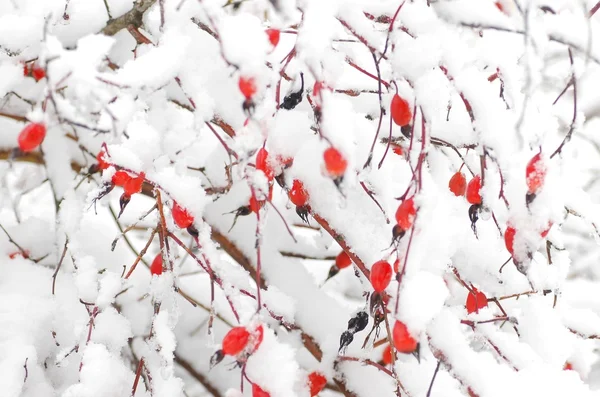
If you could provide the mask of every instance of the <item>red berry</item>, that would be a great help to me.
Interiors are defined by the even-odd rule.
[[[112,177],[112,183],[116,186],[124,186],[131,178],[131,177],[127,172],[120,170],[115,172],[115,173]]]
[[[46,128],[44,124],[40,123],[30,123],[21,131],[18,137],[18,144],[21,151],[26,152],[30,152],[36,149],[43,141],[46,135]]]
[[[256,169],[261,170],[267,177],[269,181],[272,181],[274,176],[274,172],[272,168],[269,163],[269,154],[267,150],[263,148],[258,150],[256,157]]]
[[[573,368],[572,363],[571,363],[567,361],[564,366],[563,369],[564,370],[573,370]]]
[[[262,342],[264,337],[264,330],[262,324],[259,324],[251,336],[252,338],[253,347],[251,353],[253,353],[258,349]]]
[[[344,175],[347,167],[347,161],[339,151],[332,147],[327,148],[323,155],[326,169],[330,176],[334,178],[338,178]]]
[[[395,94],[392,100],[391,105],[391,116],[395,124],[396,124],[402,127],[407,125],[411,122],[412,118],[412,112],[409,105],[407,101],[406,101],[397,94]]]
[[[162,255],[160,252],[154,259],[151,265],[150,270],[151,274],[154,275],[161,275],[163,271],[163,266]]]
[[[414,204],[414,200],[412,197],[403,201],[398,208],[395,215],[397,222],[401,229],[405,231],[409,230],[412,226],[416,215],[416,208]]]
[[[295,179],[293,182],[292,187],[289,192],[289,197],[292,203],[297,206],[302,207],[307,203],[308,199],[308,194],[305,189],[301,181]]]
[[[313,397],[319,394],[320,390],[321,392],[327,383],[327,379],[321,374],[317,372],[313,372],[308,375],[308,380],[310,391],[310,396]]]
[[[31,73],[36,82],[42,79],[46,76],[45,70],[42,68],[36,65],[34,65],[31,71]]]
[[[133,177],[126,181],[124,186],[123,186],[125,194],[129,195],[127,196],[131,196],[134,194],[139,193],[141,192],[143,183],[145,179],[145,173],[141,172],[138,177]]]
[[[449,182],[449,188],[452,193],[456,196],[462,196],[465,194],[466,188],[467,183],[464,174],[460,172],[456,172],[451,178]]]
[[[24,63],[23,66],[23,75],[26,77],[30,76],[31,72],[31,70],[30,66],[26,63]]]
[[[276,47],[280,39],[280,30],[271,28],[266,30],[266,34],[267,34],[269,40],[273,47]]]
[[[98,166],[98,169],[101,170],[107,169],[110,165],[105,159],[106,157],[106,153],[103,151],[101,151],[97,154],[96,158]]]
[[[404,353],[411,353],[416,351],[418,343],[410,334],[405,324],[399,321],[396,321],[393,331],[393,339],[394,345],[399,352]]]
[[[248,206],[249,206],[251,211],[257,214],[264,204],[264,201],[258,201],[255,196],[252,195],[250,198]]]
[[[9,256],[10,259],[14,259],[18,256],[22,256],[24,259],[28,259],[30,256],[30,255],[29,251],[25,250],[24,252],[18,251],[10,253]]]
[[[513,244],[514,246],[514,240],[516,232],[516,231],[512,226],[508,226],[504,234],[505,245],[507,249],[511,255],[514,255],[514,249]]]
[[[383,352],[382,360],[385,365],[388,365],[392,363],[392,356],[391,345],[389,344],[387,344]]]
[[[393,267],[394,273],[398,273],[399,269],[400,261],[400,259],[396,259],[394,262]]]
[[[477,175],[470,180],[467,186],[466,193],[466,197],[467,201],[471,204],[481,204],[482,200],[480,193],[481,185],[481,179],[479,175]]]
[[[552,222],[548,222],[547,228],[541,232],[541,237],[545,239],[548,234],[553,225],[553,223]]]
[[[173,219],[176,224],[179,228],[186,229],[194,223],[194,217],[187,212],[188,211],[177,204],[179,203],[174,202],[172,213]]]
[[[376,292],[380,292],[385,290],[389,284],[391,280],[393,274],[391,265],[385,260],[381,260],[372,265],[370,279],[373,287]]]
[[[244,350],[250,338],[250,334],[245,327],[234,327],[226,334],[222,342],[222,350],[225,355],[235,356]]]
[[[541,188],[544,182],[545,177],[546,173],[546,167],[541,157],[541,153],[539,153],[531,159],[527,165],[526,170],[526,180],[528,188],[528,193],[533,194],[537,193]]]
[[[403,154],[403,150],[401,146],[397,145],[393,145],[393,152],[398,155],[401,156]]]
[[[469,315],[474,312],[478,313],[479,309],[481,309],[488,306],[487,300],[487,296],[483,292],[479,291],[475,288],[473,288],[473,292],[469,292],[466,301],[466,308]]]
[[[352,264],[352,262],[348,254],[344,251],[341,251],[337,256],[335,262],[335,264],[338,269],[342,269],[348,267]]]
[[[498,1],[497,2],[496,0],[495,5],[501,12],[504,12],[504,8],[502,4]]]
[[[266,392],[256,384],[254,382],[252,385],[252,397],[270,397],[269,393]]]
[[[250,77],[251,78],[241,77],[239,79],[238,85],[241,92],[247,99],[249,99],[256,93],[257,89],[254,78]]]

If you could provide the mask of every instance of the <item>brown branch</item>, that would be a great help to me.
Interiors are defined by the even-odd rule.
[[[220,391],[213,385],[211,383],[208,378],[195,369],[191,363],[187,361],[182,358],[176,353],[174,353],[174,362],[180,366],[191,376],[195,379],[205,388],[207,392],[211,394],[215,397],[221,397],[222,395]]]
[[[113,36],[121,30],[127,28],[130,24],[137,28],[141,27],[143,23],[143,15],[157,0],[138,0],[130,11],[117,18],[110,21],[101,31],[104,35]]]

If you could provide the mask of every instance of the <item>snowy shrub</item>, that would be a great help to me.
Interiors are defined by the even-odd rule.
[[[597,341],[600,337],[600,276],[599,135],[600,28],[596,0],[128,0],[6,0],[0,4],[0,268],[0,394],[4,397],[245,396],[579,396],[598,395]]]

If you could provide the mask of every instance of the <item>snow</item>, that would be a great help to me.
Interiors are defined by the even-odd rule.
[[[114,36],[100,34],[103,28],[142,3],[129,1],[25,0],[0,3],[0,226],[0,383],[1,395],[83,397],[132,395],[146,397],[250,396],[253,382],[274,397],[308,396],[307,375],[313,371],[324,373],[331,388],[319,395],[394,396],[398,378],[407,396],[426,396],[437,364],[441,363],[430,396],[593,396],[600,390],[600,367],[597,350],[600,327],[599,271],[598,96],[594,90],[599,80],[598,16],[587,18],[596,1],[517,4],[501,0],[502,11],[491,0],[405,1],[390,27],[401,2],[291,0],[240,2],[158,1]],[[400,268],[383,295],[388,322],[403,321],[420,344],[420,362],[411,354],[399,354],[396,364],[378,367],[388,338],[386,326],[371,319],[344,350],[339,339],[359,310],[372,315],[369,271],[375,261],[399,259]],[[254,328],[260,323],[265,335],[256,352],[230,357],[210,369],[210,361],[232,326]],[[122,186],[99,197],[118,169],[146,177],[143,193],[135,194],[118,219]],[[481,175],[483,204],[477,208],[448,190],[448,179],[460,169],[468,179]],[[39,149],[25,155],[15,150],[20,131],[30,121],[43,121],[49,129]],[[402,129],[391,120],[390,100],[396,93],[416,108],[416,126]],[[418,207],[414,226],[392,242],[396,208],[409,196]],[[527,199],[526,165],[539,152],[547,169],[541,189]],[[334,181],[325,171],[323,153],[330,146],[339,150],[348,164],[342,179]],[[287,194],[295,179],[302,181],[308,196],[305,225]],[[468,315],[464,304],[470,287],[486,293],[488,306]],[[268,151],[277,182],[255,169],[255,155],[262,146]],[[175,201],[192,215],[194,229],[177,228],[171,212]],[[304,74],[303,98],[295,109],[278,109],[283,97],[298,90],[300,73]],[[252,193],[263,199],[272,186],[274,198],[257,213],[244,213]],[[344,249],[353,255],[354,263],[328,279],[335,257]],[[246,102],[237,85],[240,77],[254,77],[259,91]],[[158,253],[171,262],[162,275],[151,275],[148,266]],[[24,63],[45,67],[46,77],[38,81],[22,73]],[[503,235],[509,225],[515,228],[514,257],[507,251]],[[106,146],[109,168],[93,173],[97,154]],[[281,29],[281,41],[273,48],[265,32],[267,28]],[[316,81],[327,84],[319,99],[312,96]],[[402,155],[387,149],[387,138],[402,147]],[[574,74],[577,84],[557,99]],[[151,43],[136,43],[134,28]],[[572,136],[562,143],[576,113]]]

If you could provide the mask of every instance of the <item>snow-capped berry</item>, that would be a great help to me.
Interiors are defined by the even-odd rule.
[[[512,255],[514,254],[514,240],[516,232],[516,231],[512,226],[508,226],[504,234],[505,245],[509,253]]]
[[[289,197],[292,203],[297,206],[303,206],[307,203],[308,199],[308,194],[304,188],[303,183],[299,180],[295,179],[293,182],[292,187],[289,192]]]
[[[409,230],[412,226],[416,215],[416,208],[414,203],[414,199],[412,197],[403,201],[398,208],[395,215],[397,222],[401,229],[405,231]]]
[[[544,182],[546,173],[546,166],[543,161],[540,153],[537,153],[528,163],[526,169],[526,180],[529,194],[536,194],[541,188]]]
[[[112,183],[116,186],[123,186],[132,178],[127,172],[122,170],[117,170],[114,175],[113,173],[112,179]]]
[[[21,151],[26,152],[30,152],[36,149],[43,141],[46,135],[46,126],[42,123],[30,123],[21,131],[18,137],[18,145]]]
[[[162,255],[160,252],[154,259],[151,265],[150,270],[151,274],[154,275],[161,275],[163,271],[163,266]]]
[[[352,263],[351,259],[345,251],[341,251],[337,256],[335,262],[335,264],[338,269],[342,269],[350,266]]]
[[[96,155],[97,165],[99,170],[103,170],[107,169],[110,165],[105,159],[106,159],[106,153],[102,150]]]
[[[235,356],[244,350],[250,338],[250,334],[245,327],[234,327],[227,333],[223,339],[222,344],[222,350],[225,355]]]
[[[407,125],[411,122],[412,118],[412,112],[409,105],[407,101],[402,98],[397,94],[395,94],[392,100],[391,105],[391,116],[395,124],[402,127]]]
[[[347,167],[347,161],[341,153],[337,149],[330,147],[325,150],[323,156],[325,164],[325,167],[329,175],[334,178],[338,178],[344,175]]]
[[[46,76],[45,70],[36,64],[35,63],[31,69],[31,73],[32,77],[36,80],[36,82],[41,80],[42,79]]]
[[[257,170],[261,170],[267,177],[269,181],[272,181],[274,176],[274,172],[272,168],[269,163],[269,154],[267,150],[263,148],[258,150],[255,161]]]
[[[480,193],[481,187],[481,177],[478,175],[472,178],[469,182],[466,189],[466,198],[469,203],[474,205],[481,204],[482,200]]]
[[[186,229],[194,223],[194,217],[188,213],[186,209],[181,207],[177,202],[174,202],[172,213],[173,219],[175,223],[179,228]]]
[[[310,392],[310,396],[313,397],[319,394],[320,391],[325,387],[327,383],[327,379],[321,374],[317,372],[311,372],[308,376],[308,381]]]
[[[145,174],[146,173],[142,172],[137,177],[133,177],[126,181],[124,186],[123,187],[125,194],[132,196],[133,194],[140,193],[142,190],[142,186],[145,179]]]
[[[266,33],[268,37],[268,38],[273,47],[276,47],[279,42],[280,38],[280,30],[272,28],[270,28],[266,30]]]
[[[399,272],[400,260],[401,259],[397,259],[394,261],[393,268],[394,273],[398,273]]]
[[[481,309],[488,306],[487,297],[483,292],[479,291],[475,288],[473,288],[471,293],[470,291],[468,295],[465,304],[468,314],[475,312],[477,312]]]
[[[573,370],[573,368],[572,363],[571,363],[567,361],[564,366],[563,369],[564,370]]]
[[[241,93],[248,99],[249,99],[256,93],[257,89],[256,84],[254,78],[251,77],[247,78],[243,76],[239,78],[238,85]]]
[[[396,321],[393,331],[393,339],[394,345],[397,350],[402,353],[412,353],[416,351],[418,346],[418,342],[411,336],[405,324],[400,321]]]
[[[465,193],[467,185],[465,175],[461,172],[456,172],[451,178],[449,182],[449,188],[452,193],[456,196],[463,196]]]
[[[390,344],[387,344],[383,352],[382,359],[382,360],[385,365],[388,365],[392,363],[392,349]]]
[[[385,290],[389,284],[391,280],[393,274],[391,265],[385,260],[381,260],[372,265],[370,279],[373,287],[376,292],[380,292]]]
[[[253,383],[252,386],[252,397],[270,397],[269,393],[268,393],[261,388],[255,383]]]
[[[253,345],[251,352],[252,353],[253,353],[258,349],[262,342],[264,337],[264,329],[262,324],[259,324],[256,329],[255,329],[251,335],[251,341]]]

